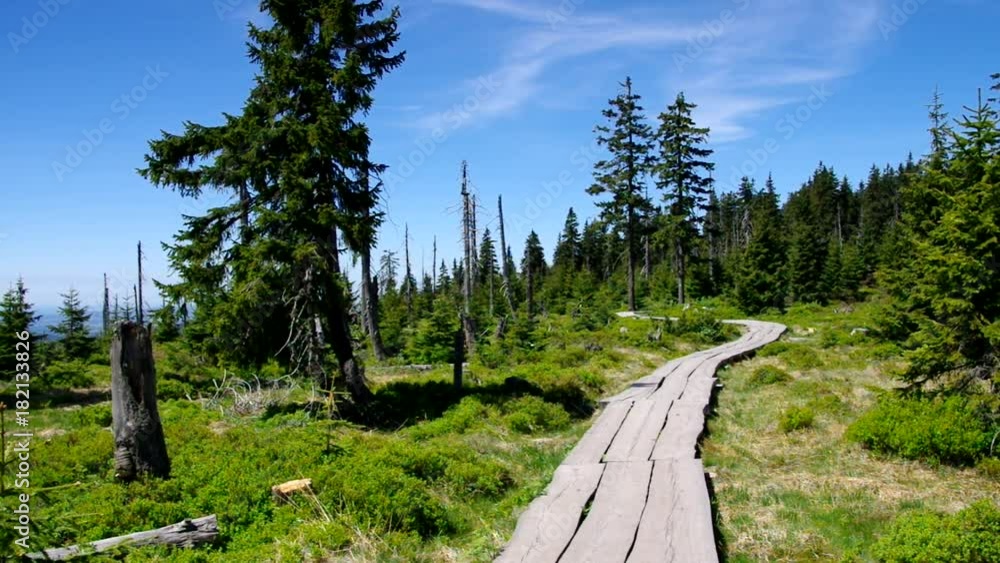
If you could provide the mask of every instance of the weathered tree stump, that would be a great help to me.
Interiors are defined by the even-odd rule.
[[[131,481],[141,474],[149,474],[164,478],[169,477],[170,467],[163,431],[157,408],[155,367],[153,358],[151,337],[152,325],[147,327],[131,322],[122,322],[116,327],[111,344],[111,357],[112,379],[111,383],[115,472],[117,478],[123,481]]]

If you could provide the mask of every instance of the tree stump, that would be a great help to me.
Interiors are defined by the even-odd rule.
[[[140,474],[149,474],[164,478],[169,476],[170,464],[166,449],[164,434],[158,413],[156,394],[156,380],[151,338],[152,324],[147,327],[131,322],[121,322],[115,329],[111,345],[111,359],[112,379],[111,383],[113,430],[115,447],[114,456],[116,478],[126,482],[133,480]]]

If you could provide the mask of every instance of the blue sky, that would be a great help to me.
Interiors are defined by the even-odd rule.
[[[482,201],[479,225],[494,227],[496,197],[503,194],[509,241],[518,257],[529,230],[537,230],[549,254],[570,206],[585,218],[594,215],[593,201],[584,191],[591,181],[591,164],[602,155],[593,145],[593,129],[624,76],[630,75],[650,117],[660,113],[681,89],[697,105],[696,121],[711,128],[720,191],[745,171],[761,180],[772,171],[780,193],[792,191],[822,160],[857,183],[873,163],[895,162],[926,150],[926,105],[936,84],[954,117],[1000,67],[999,5],[989,0],[722,0],[678,2],[591,0],[402,0],[401,47],[408,52],[406,63],[379,86],[370,122],[375,138],[375,157],[391,166],[379,249],[401,251],[404,225],[409,224],[414,268],[430,267],[432,238],[449,263],[459,250],[458,184],[461,160],[468,160],[471,180]],[[104,271],[122,294],[135,280],[135,242],[144,241],[148,277],[171,279],[160,241],[169,241],[180,225],[180,213],[196,213],[214,201],[186,201],[171,192],[152,187],[137,174],[149,141],[162,131],[179,132],[183,121],[217,124],[222,112],[239,113],[255,72],[245,57],[246,22],[263,21],[251,0],[174,0],[167,2],[52,0],[11,0],[0,6],[0,65],[6,86],[0,89],[0,202],[0,286],[23,274],[36,304],[51,307],[73,285],[90,305],[98,305]]]

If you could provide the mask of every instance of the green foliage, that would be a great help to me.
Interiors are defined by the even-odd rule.
[[[59,338],[55,344],[58,357],[67,361],[87,361],[95,349],[95,338],[90,334],[88,325],[91,316],[80,301],[78,292],[74,289],[70,289],[68,293],[62,294],[63,303],[59,310],[61,317],[60,323],[49,327],[50,331]]]
[[[960,465],[973,464],[987,452],[992,435],[979,410],[968,398],[958,396],[920,399],[886,395],[881,397],[876,407],[864,414],[848,428],[847,437],[874,451],[896,455],[905,458]]]
[[[516,432],[528,434],[562,429],[568,426],[570,422],[570,415],[560,405],[549,403],[538,397],[532,396],[526,396],[508,402],[502,407],[505,415],[505,422],[510,429]]]
[[[91,387],[99,381],[106,383],[110,382],[110,371],[108,367],[90,365],[81,360],[69,360],[67,361],[52,361],[46,367],[41,377],[42,385],[51,388],[82,388]]]
[[[778,353],[778,357],[788,365],[788,367],[794,370],[807,370],[821,367],[824,364],[819,356],[817,350],[807,345],[789,343],[782,352]]]
[[[90,406],[84,407],[77,411],[74,416],[76,424],[80,426],[86,426],[95,425],[101,428],[109,427],[112,423],[112,413],[110,404],[99,404]]]
[[[418,322],[416,329],[406,348],[406,356],[411,362],[431,364],[450,363],[454,361],[455,336],[460,328],[459,320],[456,312],[445,307],[437,307],[429,317]]]
[[[783,412],[779,421],[778,427],[782,432],[787,433],[812,427],[814,423],[815,415],[811,408],[805,407],[790,407]]]
[[[780,368],[770,365],[763,365],[754,370],[748,379],[748,383],[753,386],[761,386],[787,382],[792,380],[792,376]]]
[[[157,397],[162,400],[180,399],[196,395],[194,388],[191,384],[181,381],[173,379],[160,379],[157,383]]]
[[[977,465],[977,470],[994,480],[1000,482],[1000,459],[992,457],[986,457],[981,459]]]
[[[952,515],[945,515],[928,512],[917,512],[906,514],[898,518],[872,548],[872,554],[880,561],[888,563],[950,563],[958,561],[984,563],[999,563],[1000,557],[1000,510],[990,500],[981,500]]]
[[[1000,136],[996,111],[986,103],[980,103],[958,122],[960,129],[946,136],[939,128],[936,138],[941,145],[903,190],[903,216],[900,248],[905,258],[882,273],[893,301],[884,321],[884,332],[901,339],[905,349],[906,369],[899,375],[912,387],[924,387],[932,383],[963,390],[987,385],[998,371],[997,351],[1000,347],[1000,210]]]

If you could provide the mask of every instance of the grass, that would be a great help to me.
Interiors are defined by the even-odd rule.
[[[896,385],[890,374],[896,363],[896,356],[855,328],[872,328],[873,305],[862,305],[847,313],[835,313],[833,307],[800,306],[771,319],[788,325],[790,330],[780,342],[767,346],[753,359],[722,370],[719,377],[724,384],[702,448],[707,470],[712,474],[717,516],[727,559],[731,562],[768,561],[874,561],[871,547],[887,532],[897,516],[919,509],[953,513],[982,498],[1000,501],[1000,491],[986,470],[962,469],[891,458],[870,452],[844,437],[846,428],[875,403],[878,392]],[[782,430],[782,418],[788,411],[814,414],[812,424],[788,433]],[[760,385],[761,374],[772,373],[786,372],[792,380],[779,384]]]

